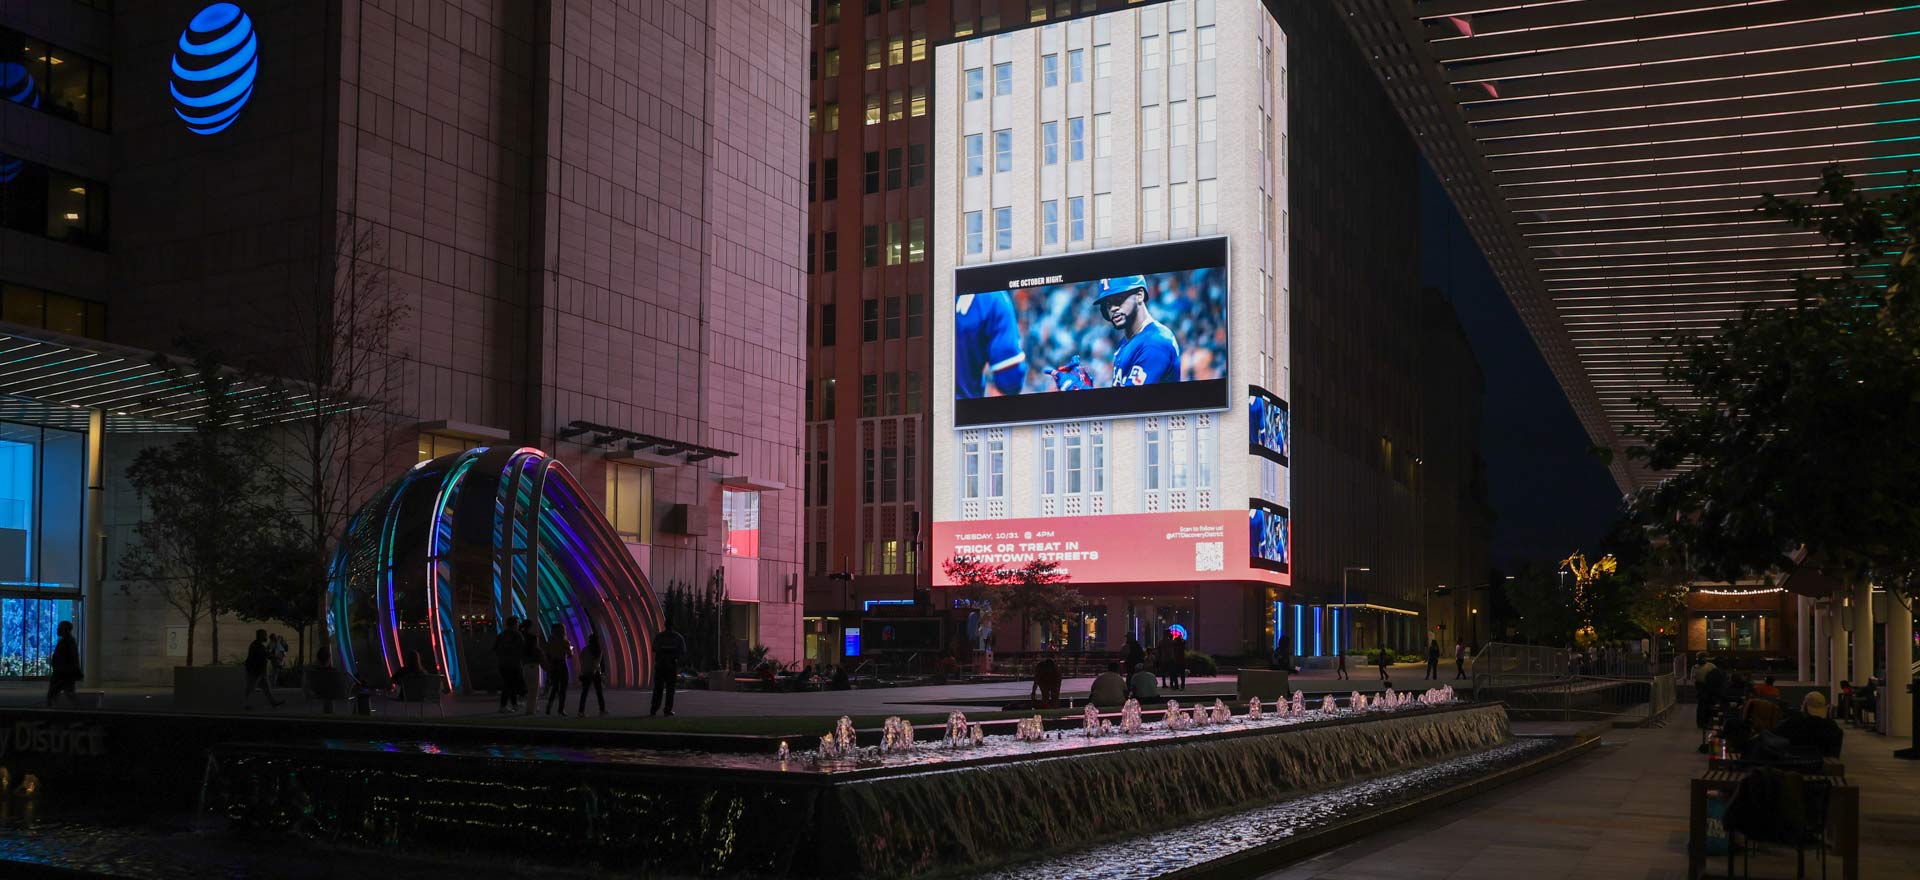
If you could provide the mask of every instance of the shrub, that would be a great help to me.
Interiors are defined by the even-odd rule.
[[[1186,660],[1189,674],[1199,676],[1212,676],[1218,674],[1218,665],[1214,657],[1205,653],[1195,651],[1186,653]]]

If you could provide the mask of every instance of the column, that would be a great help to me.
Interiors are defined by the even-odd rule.
[[[1852,681],[1857,687],[1871,678],[1875,664],[1874,644],[1875,640],[1873,606],[1870,583],[1863,580],[1854,590],[1854,600],[1853,604],[1854,620],[1852,634],[1854,640]]]
[[[1794,598],[1795,620],[1794,636],[1796,644],[1796,681],[1805,682],[1809,680],[1809,638],[1810,622],[1808,618],[1809,604],[1807,598],[1796,594]]]
[[[100,407],[89,410],[87,434],[84,545],[82,549],[84,584],[82,593],[84,628],[84,654],[89,686],[97,686],[105,679],[105,667],[103,662],[104,636],[103,584],[106,561],[103,557],[105,545],[104,518],[104,448],[106,411]]]
[[[1883,712],[1887,714],[1889,736],[1906,737],[1911,735],[1913,721],[1911,697],[1906,690],[1912,681],[1912,647],[1913,617],[1911,608],[1902,604],[1890,591],[1887,595],[1888,613],[1887,636],[1887,680],[1881,699]]]
[[[1830,639],[1829,662],[1829,689],[1830,705],[1836,705],[1839,694],[1839,681],[1849,678],[1848,635],[1843,619],[1846,615],[1846,608],[1842,601],[1843,592],[1838,592],[1830,599],[1829,606],[1830,619],[1828,628]]]
[[[1107,627],[1104,640],[1106,650],[1118,651],[1124,647],[1126,635],[1131,630],[1131,622],[1128,615],[1127,600],[1122,594],[1107,597],[1106,603],[1107,613],[1106,617]]]
[[[1825,685],[1830,682],[1831,654],[1828,642],[1829,629],[1826,603],[1809,601],[1808,609],[1812,630],[1812,641],[1810,647],[1812,682]]]

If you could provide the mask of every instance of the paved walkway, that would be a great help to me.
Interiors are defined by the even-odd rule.
[[[1694,751],[1700,736],[1685,717],[1667,727],[1609,731],[1600,747],[1561,766],[1451,807],[1445,812],[1372,836],[1268,875],[1262,880],[1475,880],[1542,877],[1557,880],[1684,879],[1689,779],[1705,768],[1705,757]],[[1851,782],[1862,787],[1862,878],[1912,878],[1920,864],[1920,762],[1894,760],[1890,753],[1903,742],[1848,729],[1842,756]],[[1792,877],[1795,866],[1792,849],[1752,862],[1754,877]],[[1830,859],[1828,876],[1841,877],[1841,863]],[[1809,876],[1819,876],[1818,863],[1810,860]],[[1725,858],[1708,868],[1722,870]]]

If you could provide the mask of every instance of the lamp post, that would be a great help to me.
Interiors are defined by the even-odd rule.
[[[1337,629],[1338,642],[1337,650],[1343,654],[1348,651],[1349,646],[1346,632],[1338,630],[1344,630],[1351,629],[1351,610],[1349,600],[1349,573],[1354,572],[1369,572],[1371,568],[1360,566],[1348,566],[1342,568],[1342,626]],[[1382,635],[1384,641],[1384,631]]]

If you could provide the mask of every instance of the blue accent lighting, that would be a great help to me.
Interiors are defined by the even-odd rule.
[[[857,628],[852,628],[844,631],[844,643],[843,654],[847,657],[857,657],[861,655],[861,631]]]
[[[1314,606],[1314,656],[1325,656],[1322,649],[1323,619],[1323,613],[1324,609],[1320,606]]]
[[[196,14],[180,37],[171,63],[172,77],[169,87],[175,103],[174,111],[194,134],[213,135],[233,125],[251,96],[258,70],[258,41],[250,18],[236,5],[226,2],[211,4]]]
[[[40,95],[34,80],[26,67],[16,62],[0,62],[0,97],[9,102],[36,109],[41,105]],[[0,153],[0,184],[8,183],[17,177],[22,168],[22,159]]]

